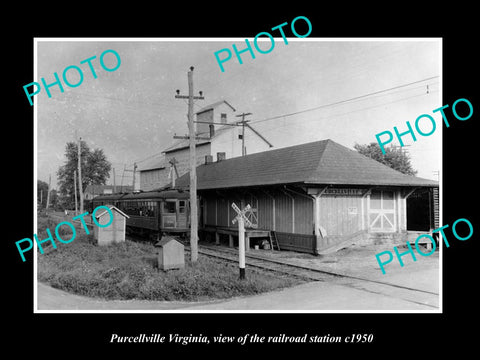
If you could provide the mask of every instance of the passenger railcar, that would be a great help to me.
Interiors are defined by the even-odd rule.
[[[128,215],[127,224],[127,231],[136,233],[147,236],[156,237],[166,233],[174,233],[183,235],[188,233],[190,227],[189,212],[189,193],[175,190],[165,190],[161,191],[153,191],[133,193],[109,194],[102,195],[95,197],[92,201],[92,208],[102,205],[114,205]]]

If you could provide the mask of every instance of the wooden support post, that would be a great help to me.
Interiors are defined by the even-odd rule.
[[[116,191],[116,179],[115,168],[112,168],[113,174],[113,192],[115,195]]]
[[[229,236],[229,247],[233,247],[234,246],[233,235],[231,234],[227,235]]]
[[[216,245],[220,245],[220,241],[219,234],[218,232],[215,232],[215,243]]]
[[[187,138],[189,139],[189,151],[190,179],[190,185],[189,189],[190,195],[190,244],[191,262],[193,263],[197,262],[198,256],[198,222],[197,191],[196,160],[196,139],[199,139],[195,135],[196,130],[193,117],[194,115],[194,99],[199,99],[203,100],[202,92],[200,91],[200,96],[194,96],[193,83],[193,72],[194,68],[193,65],[187,73],[189,93],[189,96],[179,95],[179,89],[175,98],[188,99],[188,124],[189,134]],[[174,138],[178,138],[175,135]]]
[[[51,173],[49,176],[49,180],[47,193],[47,197],[46,210],[48,210],[49,206],[50,199],[51,183]]]
[[[136,162],[134,162],[133,172],[133,176],[132,191],[135,191],[136,176],[136,172],[137,166]]]
[[[399,233],[403,232],[402,231],[402,221],[401,217],[402,213],[402,204],[400,191],[394,191],[394,194],[395,204],[394,208],[397,213],[395,217],[394,216],[396,223],[396,228],[395,230]]]
[[[323,245],[322,236],[320,230],[320,195],[313,195],[314,197],[314,232],[316,239],[316,241],[315,252],[318,253]]]
[[[78,171],[74,170],[74,188],[75,204],[75,215],[78,215],[78,211],[77,198],[77,187],[76,180],[77,172]]]
[[[245,236],[245,251],[248,252],[250,251],[250,237],[247,232],[247,234]]]
[[[321,208],[320,203],[320,199],[328,187],[328,186],[314,194],[311,194],[312,198],[313,196],[314,204],[313,202],[314,208],[314,214],[313,212],[314,219],[313,224],[314,222],[314,232],[316,239],[315,252],[318,256],[320,250],[324,244],[323,238],[323,234],[321,233],[320,226]]]
[[[198,229],[197,206],[197,188],[196,165],[196,154],[195,133],[195,129],[193,121],[193,66],[188,73],[189,98],[188,105],[189,145],[190,151],[189,155],[190,165],[190,193],[191,225],[190,245],[191,249],[191,262],[193,263],[197,261],[198,255]]]
[[[81,161],[81,137],[79,137],[78,140],[77,153],[78,151],[78,180],[79,198],[80,196],[79,203],[80,213],[84,213],[84,206],[83,201],[84,203],[83,188],[82,176]]]
[[[369,188],[362,196],[361,200],[362,206],[362,211],[361,228],[362,230],[366,230],[368,233],[369,225],[369,213],[368,209],[369,195],[371,194],[372,188]],[[364,202],[367,201],[367,203]]]

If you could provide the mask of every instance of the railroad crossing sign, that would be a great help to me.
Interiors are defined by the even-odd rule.
[[[240,279],[245,279],[245,222],[248,226],[252,226],[252,224],[245,214],[251,210],[249,203],[242,211],[235,203],[232,203],[232,208],[236,211],[237,215],[232,221],[234,225],[237,221],[238,223],[239,256],[239,265]]]
[[[234,203],[232,203],[232,208],[237,212],[237,216],[232,220],[232,223],[235,224],[239,219],[239,217],[242,217],[244,221],[244,224],[250,227],[253,227],[253,225],[249,219],[247,218],[246,213],[250,211],[251,209],[250,205],[249,204],[245,207],[243,211]]]

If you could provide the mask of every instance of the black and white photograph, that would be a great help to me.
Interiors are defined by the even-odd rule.
[[[185,3],[183,12],[130,9],[129,14],[103,16],[99,9],[84,14],[85,24],[65,11],[61,21],[38,16],[36,25],[8,36],[8,49],[18,50],[10,62],[6,105],[9,115],[4,133],[9,186],[5,188],[7,281],[8,345],[19,349],[27,345],[46,351],[50,338],[56,341],[48,355],[55,358],[73,351],[80,356],[126,356],[131,349],[135,356],[230,355],[283,354],[285,349],[320,357],[352,351],[358,356],[403,352],[423,356],[448,348],[471,348],[475,332],[465,327],[474,313],[478,227],[476,161],[478,98],[471,11],[460,5],[438,17],[406,4],[387,10],[364,5],[335,11],[310,7],[266,12],[243,5],[243,10],[202,5],[196,12]]]
[[[160,311],[440,311],[441,271],[439,237],[427,235],[439,227],[441,154],[441,113],[432,111],[441,107],[442,39],[306,39],[293,37],[287,38],[218,41],[206,39],[40,39],[36,42],[37,76],[42,78],[39,94],[35,95],[37,127],[37,234],[40,240],[47,238],[46,227],[61,237],[41,244],[37,251],[37,310]],[[215,52],[220,51],[234,56],[220,68]],[[257,51],[270,48],[274,49],[266,55]]]

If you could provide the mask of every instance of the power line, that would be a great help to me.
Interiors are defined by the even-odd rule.
[[[341,104],[364,98],[381,93],[408,86],[414,84],[437,78],[440,76],[434,76],[428,78],[404,84],[389,88],[377,91],[362,95],[347,99],[331,103],[318,106],[312,108],[306,109],[291,113],[285,114],[280,115],[260,120],[252,121],[252,123],[257,123],[271,120],[284,117],[291,116],[303,113],[312,111],[323,108]]]
[[[414,95],[383,103],[366,107],[345,112],[341,113],[334,114],[318,118],[307,120],[304,123],[311,121],[317,121],[320,119],[328,118],[329,119],[336,117],[341,116],[347,115],[352,113],[366,110],[374,108],[383,106],[385,105],[399,102],[413,98],[428,95],[425,93],[423,94],[418,94]],[[272,129],[274,128],[276,131],[289,126],[288,124],[283,125],[279,126],[277,123]],[[438,92],[439,91],[430,91],[430,94]],[[269,127],[268,129],[264,129],[263,131],[267,131],[271,130]]]

